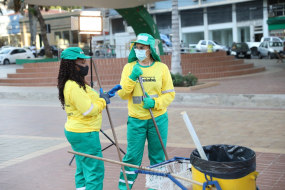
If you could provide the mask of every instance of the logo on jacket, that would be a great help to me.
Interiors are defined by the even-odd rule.
[[[152,77],[142,77],[144,83],[145,82],[156,82],[155,76],[150,76]]]

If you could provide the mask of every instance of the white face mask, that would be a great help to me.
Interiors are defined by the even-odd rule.
[[[145,60],[148,56],[146,56],[146,51],[147,51],[149,50],[144,50],[134,49],[136,54],[136,57],[141,61]]]

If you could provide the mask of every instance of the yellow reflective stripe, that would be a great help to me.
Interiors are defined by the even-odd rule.
[[[85,112],[82,114],[85,116],[89,114],[92,110],[94,107],[94,106],[91,102],[91,107]]]

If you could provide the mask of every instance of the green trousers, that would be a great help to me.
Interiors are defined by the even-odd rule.
[[[75,184],[78,189],[83,188],[81,187],[86,187],[86,190],[103,190],[104,170],[104,162],[95,159],[89,158],[83,156],[75,155],[76,163]],[[71,145],[72,149],[75,151],[96,156],[102,157],[101,146],[99,136],[99,132],[78,133],[70,132],[65,130],[65,134],[67,139]]]
[[[128,117],[127,128],[127,150],[126,154],[123,159],[123,162],[140,166],[142,161],[145,143],[146,139],[148,140],[148,155],[150,162],[150,166],[165,161],[165,156],[154,125],[152,119],[146,120],[142,120],[132,117]],[[128,181],[129,186],[131,189],[136,179],[138,174],[134,173],[135,168],[128,167],[124,166],[128,180],[125,180],[121,169],[119,182],[118,186],[120,190],[126,190],[126,181]],[[165,147],[166,147],[168,130],[168,116],[166,111],[166,113],[156,118],[155,119]]]

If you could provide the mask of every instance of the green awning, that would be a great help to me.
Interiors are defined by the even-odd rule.
[[[275,17],[273,18],[268,18],[267,22],[269,30],[274,30],[285,29],[285,17]]]

